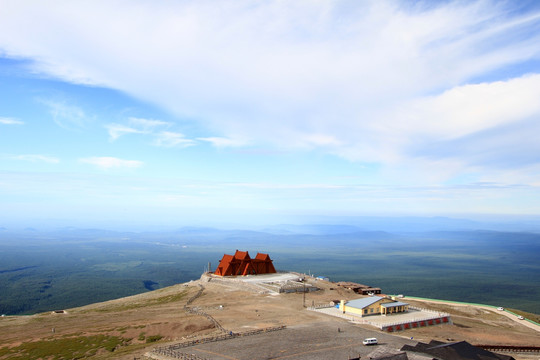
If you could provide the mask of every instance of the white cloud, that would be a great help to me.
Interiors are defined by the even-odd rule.
[[[111,140],[113,141],[117,139],[124,134],[145,133],[144,131],[127,126],[122,124],[113,123],[105,125],[107,129]]]
[[[340,2],[282,1],[218,3],[214,1],[178,2],[126,1],[93,1],[82,4],[62,1],[42,3],[32,2],[33,12],[41,14],[39,19],[30,15],[27,1],[13,2],[0,13],[0,51],[8,55],[33,58],[35,71],[75,83],[96,84],[120,90],[148,102],[157,104],[183,118],[196,119],[218,137],[200,137],[216,146],[236,146],[229,139],[242,139],[243,143],[283,148],[316,148],[357,161],[391,163],[416,160],[410,158],[411,147],[466,136],[500,126],[524,121],[527,116],[538,116],[538,74],[513,78],[517,66],[540,60],[540,54],[540,10],[533,8],[526,13],[515,8],[517,3],[485,0],[440,2],[429,7],[404,1]],[[126,133],[150,133],[156,136],[155,144],[162,146],[185,146],[194,142],[174,133],[156,130],[169,124],[156,120],[132,118],[123,126],[110,123],[109,134],[113,140]],[[55,121],[65,125],[64,118],[81,119],[58,110]]]
[[[184,135],[180,133],[167,131],[163,131],[155,134],[155,138],[154,145],[158,146],[167,147],[187,147],[195,145],[195,141],[190,139],[186,139]]]
[[[24,154],[22,155],[15,155],[9,156],[10,159],[34,162],[44,162],[54,164],[61,162],[58,158],[49,156],[48,155],[32,154]]]
[[[0,124],[7,125],[20,125],[24,124],[24,122],[13,118],[1,117],[0,118]]]
[[[197,140],[208,142],[212,144],[214,146],[219,148],[220,147],[240,147],[246,145],[246,142],[242,140],[238,139],[229,138],[221,137],[200,137],[202,138],[197,138]]]
[[[150,130],[156,127],[165,126],[169,126],[172,125],[168,122],[158,120],[141,118],[131,117],[130,116],[129,121],[131,125],[144,130]]]
[[[158,120],[141,118],[131,117],[127,121],[127,125],[124,124],[112,123],[105,125],[108,130],[110,138],[113,141],[117,139],[121,136],[127,134],[153,134],[156,127],[167,127],[171,125],[171,123],[166,122]]]
[[[137,168],[143,165],[143,162],[135,160],[126,160],[113,157],[88,157],[79,159],[79,162],[94,165],[98,167],[103,169],[122,168]]]
[[[85,127],[87,119],[87,117],[83,109],[77,106],[69,104],[63,101],[60,101],[48,99],[41,99],[40,102],[47,106],[52,116],[55,123],[62,128],[69,130],[79,130]]]
[[[467,85],[456,87],[449,90],[440,95],[421,98],[411,102],[399,110],[393,117],[396,121],[393,125],[396,130],[402,132],[408,132],[410,128],[417,133],[448,139],[460,137],[483,130],[518,121],[540,115],[540,101],[536,101],[540,95],[540,74],[534,74],[504,81]]]
[[[530,120],[540,118],[540,102],[536,101],[540,95],[540,74],[533,74],[509,80],[459,86],[437,95],[421,97],[395,105],[393,109],[381,110],[377,116],[385,121],[376,121],[362,129],[367,136],[351,131],[351,136],[342,135],[340,139],[346,139],[345,146],[337,146],[333,148],[336,153],[352,160],[374,161],[394,164],[406,160],[409,155],[437,157],[437,144],[468,137],[475,143],[471,145],[471,154],[462,153],[460,148],[446,148],[447,151],[454,151],[456,155],[461,157],[463,163],[469,161],[482,146],[478,138],[471,138],[475,134],[485,133],[483,142],[493,139],[508,150],[518,146],[524,153],[537,153],[537,140],[527,136],[512,136],[516,131],[508,132],[502,137],[494,131],[499,128],[519,125],[522,132],[537,133],[536,122]],[[417,153],[423,146],[427,151],[423,154]],[[358,136],[362,141],[354,141],[353,136]]]

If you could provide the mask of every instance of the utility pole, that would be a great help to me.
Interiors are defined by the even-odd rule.
[[[306,307],[305,304],[305,300],[306,288],[305,283],[306,279],[304,276],[303,283],[303,305],[304,309]]]

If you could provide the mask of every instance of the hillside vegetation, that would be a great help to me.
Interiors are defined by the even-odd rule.
[[[540,234],[485,231],[454,231],[450,232],[390,233],[381,231],[342,233],[335,227],[317,227],[317,231],[333,231],[329,234],[279,234],[263,232],[189,228],[169,233],[124,233],[96,231],[66,231],[54,233],[0,233],[0,287],[3,291],[0,300],[0,314],[28,314],[74,307],[151,291],[198,278],[210,262],[214,268],[225,253],[233,253],[235,249],[248,250],[254,256],[257,251],[269,253],[277,269],[328,276],[333,281],[352,281],[379,287],[386,293],[414,294],[418,296],[488,304],[540,314],[540,262]],[[343,231],[352,231],[351,227],[343,227]]]
[[[203,282],[199,280],[129,297],[67,310],[63,313],[48,312],[27,316],[11,316],[0,318],[0,359],[35,359],[39,358],[56,359],[75,358],[108,359],[112,358],[129,360],[142,355],[156,345],[223,334],[207,317],[185,311],[186,306],[197,308],[216,319],[227,331],[242,332],[276,326],[294,327],[298,325],[310,326],[322,322],[335,322],[335,329],[346,320],[336,318],[304,309],[302,294],[273,295],[254,292],[237,284]],[[445,340],[449,338],[477,343],[486,343],[540,346],[538,332],[525,327],[521,324],[494,311],[444,305],[444,310],[452,314],[455,324],[405,331],[398,335],[428,340],[433,339]],[[307,294],[307,302],[317,304],[327,303],[332,299],[351,299],[359,296],[351,291],[337,288],[330,282],[311,280],[321,291]]]

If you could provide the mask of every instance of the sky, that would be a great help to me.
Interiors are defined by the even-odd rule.
[[[535,1],[241,1],[126,1],[59,1],[0,0],[0,227],[22,224],[157,226],[228,223],[245,224],[287,222],[302,216],[415,216],[540,215],[540,4]]]

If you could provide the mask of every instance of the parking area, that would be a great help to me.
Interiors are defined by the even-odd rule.
[[[283,330],[246,337],[240,337],[222,341],[198,345],[181,349],[182,353],[195,355],[201,358],[215,360],[237,359],[237,360],[260,359],[349,359],[360,355],[364,358],[377,348],[384,346],[398,351],[404,344],[416,344],[411,340],[359,327],[360,326],[337,320],[305,325],[301,325],[289,327]],[[363,346],[362,341],[366,338],[376,337],[380,345],[372,346]]]

